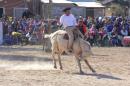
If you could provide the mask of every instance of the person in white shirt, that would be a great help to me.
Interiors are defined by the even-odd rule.
[[[74,39],[74,35],[73,32],[76,28],[77,23],[76,20],[76,19],[73,14],[71,14],[70,10],[72,9],[70,8],[66,8],[63,10],[64,14],[60,17],[60,23],[63,27],[66,32],[67,30],[68,36],[69,34],[69,39],[68,50],[71,51],[72,51],[72,47]]]
[[[66,8],[63,10],[64,14],[60,17],[60,24],[63,25],[64,28],[66,28],[70,26],[73,27],[71,26],[76,26],[77,24],[76,19],[73,14],[70,13],[70,9],[72,8]]]

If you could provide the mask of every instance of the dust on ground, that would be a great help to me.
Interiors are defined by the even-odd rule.
[[[85,64],[86,63],[82,62],[83,70],[85,73],[84,75],[80,75],[78,72],[78,67],[76,62],[73,56],[71,56],[63,55],[62,58],[63,70],[55,69],[53,69],[53,64],[52,60],[51,55],[50,53],[46,53],[42,51],[42,46],[0,46],[0,86],[130,86],[130,48],[128,47],[112,47],[108,48],[102,47],[104,48],[96,47],[92,48],[94,54],[95,55],[90,58],[88,58],[88,61],[97,72],[97,74],[93,74]]]

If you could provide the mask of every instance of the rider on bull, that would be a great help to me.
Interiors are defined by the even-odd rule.
[[[76,30],[77,28],[76,26],[77,26],[77,22],[76,19],[73,14],[71,14],[70,10],[71,10],[71,8],[65,8],[65,9],[63,9],[64,14],[60,17],[60,24],[63,26],[64,29],[68,34],[69,35],[69,44],[68,44],[68,49],[69,51],[72,51],[73,41],[74,41],[74,35],[73,32],[74,32],[74,30]],[[81,34],[79,33],[79,34]],[[79,31],[80,32],[80,31]]]

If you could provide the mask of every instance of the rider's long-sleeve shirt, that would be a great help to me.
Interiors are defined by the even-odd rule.
[[[64,29],[65,28],[69,26],[76,26],[77,24],[76,19],[73,14],[67,15],[66,16],[65,14],[61,16],[60,19],[60,24],[63,25]]]

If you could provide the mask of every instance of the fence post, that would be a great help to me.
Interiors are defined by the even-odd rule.
[[[49,0],[48,11],[48,32],[51,33],[51,24],[52,12],[52,0]]]
[[[0,23],[0,45],[4,44],[3,43],[3,25],[1,21]]]

